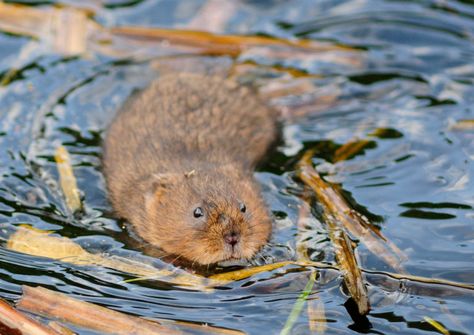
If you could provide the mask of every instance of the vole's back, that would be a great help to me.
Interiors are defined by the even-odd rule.
[[[153,83],[145,90],[127,102],[108,130],[104,153],[105,171],[112,196],[120,190],[114,190],[116,184],[132,184],[141,178],[157,171],[164,172],[185,170],[187,161],[197,159],[211,163],[235,163],[251,171],[262,158],[276,137],[276,115],[260,101],[248,88],[240,86],[230,80],[193,74],[165,75]]]

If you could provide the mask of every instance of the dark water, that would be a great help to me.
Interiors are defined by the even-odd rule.
[[[259,34],[291,39],[301,38],[325,41],[357,48],[364,61],[356,67],[325,57],[272,59],[252,52],[232,60],[237,63],[252,60],[265,71],[264,65],[278,65],[318,76],[318,85],[340,92],[340,102],[283,128],[284,142],[257,174],[271,209],[275,214],[275,232],[269,253],[277,258],[294,258],[301,185],[294,177],[295,161],[306,148],[319,148],[314,161],[326,180],[339,183],[354,205],[372,220],[388,238],[407,254],[408,260],[402,264],[410,274],[474,284],[474,186],[473,182],[474,132],[456,131],[451,126],[461,119],[474,119],[474,5],[469,1],[248,1],[236,5],[226,24],[215,30],[222,33]],[[154,75],[147,64],[98,55],[91,57],[64,57],[35,47],[35,42],[26,37],[0,33],[0,73],[4,77],[12,67],[19,69],[5,87],[0,87],[0,224],[4,232],[23,223],[72,238],[91,251],[139,257],[139,253],[126,246],[126,233],[111,214],[101,173],[100,144],[105,128],[119,106],[134,89],[144,86]],[[118,310],[139,316],[206,323],[256,334],[279,333],[308,278],[309,272],[290,268],[262,274],[228,285],[227,289],[206,293],[178,289],[164,283],[137,282],[121,283],[128,276],[117,271],[96,267],[84,267],[16,253],[1,247],[0,252],[0,297],[12,301],[21,295],[21,285],[40,285]],[[474,333],[474,293],[464,290],[450,290],[434,285],[410,285],[372,275],[369,287],[372,310],[367,319],[353,318],[338,273],[322,271],[310,298],[324,303],[327,334],[371,333],[378,334],[416,334],[439,333],[425,319],[435,319],[453,334]],[[94,20],[106,26],[132,25],[180,28],[189,23],[204,1],[104,1]],[[79,188],[84,198],[85,215],[80,218],[69,216],[57,181],[58,177],[53,157],[55,148],[62,143],[71,152]],[[315,218],[307,223],[309,230],[303,234],[315,260],[334,263],[334,256],[324,224]],[[335,149],[355,138],[370,139],[372,143],[352,159],[334,163]],[[375,271],[393,271],[360,244],[357,248],[362,268]],[[307,313],[304,309],[293,330],[294,334],[309,334]],[[384,136],[372,136],[378,128],[389,128]]]

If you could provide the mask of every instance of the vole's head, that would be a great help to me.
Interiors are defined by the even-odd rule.
[[[267,242],[271,232],[271,221],[266,207],[261,197],[259,189],[252,176],[230,166],[203,171],[197,170],[179,174],[171,173],[151,176],[149,190],[145,195],[146,222],[136,225],[138,234],[146,241],[157,246],[168,253],[183,257],[190,261],[205,265],[231,259],[250,259]]]

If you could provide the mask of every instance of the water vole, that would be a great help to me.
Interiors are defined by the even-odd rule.
[[[253,175],[254,169],[276,138],[276,115],[260,101],[248,88],[240,86],[231,80],[195,74],[176,74],[162,76],[143,91],[128,100],[107,131],[104,147],[104,171],[112,204],[118,215],[128,220],[143,240],[167,252],[201,264],[209,264],[233,258],[250,258],[267,242],[271,232],[271,220]]]

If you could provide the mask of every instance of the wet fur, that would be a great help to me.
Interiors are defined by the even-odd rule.
[[[247,88],[241,86],[230,80],[193,74],[164,75],[142,92],[128,100],[113,122],[108,130],[104,146],[104,171],[112,204],[118,214],[129,221],[142,239],[168,252],[201,264],[209,264],[231,258],[251,258],[267,241],[271,231],[271,221],[266,207],[261,197],[259,187],[253,177],[253,171],[275,140],[276,134],[275,114],[268,108]],[[242,240],[233,249],[224,242],[223,235],[233,230],[240,234]],[[203,208],[205,217],[195,219],[192,211],[198,206]],[[238,209],[242,201],[248,209],[243,213]]]

